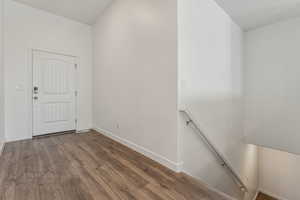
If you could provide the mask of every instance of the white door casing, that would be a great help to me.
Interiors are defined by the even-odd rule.
[[[76,130],[76,110],[75,105],[77,92],[75,86],[76,58],[74,57],[38,51],[33,51],[33,85],[32,89],[33,99],[33,136],[41,135],[72,130]]]

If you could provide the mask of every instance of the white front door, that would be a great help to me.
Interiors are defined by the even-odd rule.
[[[76,130],[75,102],[76,98],[75,87],[75,76],[76,58],[73,57],[55,54],[38,51],[34,51],[33,54],[33,136],[48,134],[72,130]]]

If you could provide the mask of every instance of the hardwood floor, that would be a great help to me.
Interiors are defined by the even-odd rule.
[[[211,191],[204,185],[183,174],[177,174],[155,162],[128,148],[98,133],[92,131],[84,134],[71,134],[47,137],[5,144],[4,152],[0,159],[0,200],[224,200],[227,199]]]
[[[265,194],[261,193],[259,193],[256,200],[278,200],[274,198]]]

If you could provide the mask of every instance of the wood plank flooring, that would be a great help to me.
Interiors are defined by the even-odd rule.
[[[261,193],[259,193],[256,200],[278,200],[274,198],[265,194]]]
[[[225,200],[227,199],[209,190],[206,186],[183,174],[177,174],[155,162],[132,150],[96,132],[92,131],[84,134],[69,134],[42,138],[11,143],[6,144],[4,150],[3,154],[0,158],[0,200]]]

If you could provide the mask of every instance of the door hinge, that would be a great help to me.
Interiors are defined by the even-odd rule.
[[[75,123],[77,124],[78,120],[79,119],[75,119]]]
[[[78,64],[74,64],[75,69],[79,68],[78,67]]]
[[[75,96],[78,96],[78,91],[73,92],[75,93]]]

